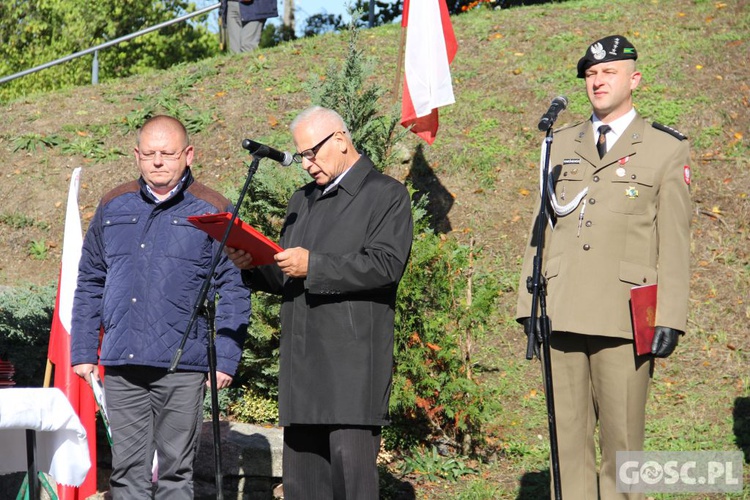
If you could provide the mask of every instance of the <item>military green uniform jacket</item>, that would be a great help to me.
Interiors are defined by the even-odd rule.
[[[554,229],[545,221],[546,231],[542,270],[548,281],[547,312],[552,324],[552,330],[633,339],[629,301],[631,286],[659,283],[655,325],[686,331],[689,277],[691,203],[689,193],[689,149],[688,140],[655,128],[638,115],[603,158],[599,159],[590,120],[557,132],[554,137],[550,161],[556,197],[561,205],[568,203],[588,185],[582,219],[583,200],[569,215],[556,217]],[[525,255],[517,308],[517,318],[530,317],[532,296],[526,291],[526,277],[531,275],[536,246],[533,229]],[[534,218],[535,224],[539,222],[538,213]]]

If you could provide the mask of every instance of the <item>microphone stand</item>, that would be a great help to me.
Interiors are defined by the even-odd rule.
[[[216,493],[217,500],[223,500],[223,480],[221,458],[218,395],[216,372],[216,354],[214,341],[215,329],[214,321],[215,317],[215,295],[208,301],[208,291],[231,230],[237,218],[240,207],[249,188],[252,178],[257,171],[260,157],[253,156],[245,182],[233,210],[230,220],[201,287],[193,307],[189,321],[178,347],[173,357],[168,373],[176,372],[188,337],[200,312],[205,311],[209,326],[208,347],[208,354],[212,423],[214,446]]]
[[[543,373],[545,389],[550,442],[552,476],[556,500],[562,500],[559,458],[553,389],[553,381],[550,356],[550,346],[549,341],[551,330],[551,323],[546,311],[546,279],[542,274],[542,259],[549,204],[548,188],[550,165],[550,153],[553,140],[552,122],[550,124],[545,137],[546,149],[542,177],[541,204],[537,220],[534,226],[535,235],[533,239],[537,242],[536,254],[533,260],[532,276],[527,277],[526,283],[528,292],[532,295],[532,303],[529,324],[526,359],[532,360],[536,349],[537,339],[541,337],[542,349]],[[537,317],[537,308],[541,312]]]

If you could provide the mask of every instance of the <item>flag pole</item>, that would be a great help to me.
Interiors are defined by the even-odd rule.
[[[52,373],[53,367],[52,363],[48,357],[46,360],[45,374],[44,377],[43,388],[47,388],[51,387]]]
[[[401,81],[401,72],[404,62],[404,52],[406,36],[406,28],[402,23],[401,30],[401,34],[400,38],[396,74],[393,90],[392,96],[394,105],[398,102],[399,92]]]

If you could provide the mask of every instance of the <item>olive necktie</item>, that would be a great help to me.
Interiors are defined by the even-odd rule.
[[[612,128],[608,125],[602,125],[598,128],[599,136],[597,142],[597,148],[600,159],[606,154],[607,150],[606,139],[606,135]]]

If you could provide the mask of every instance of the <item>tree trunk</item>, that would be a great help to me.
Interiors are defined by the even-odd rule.
[[[284,0],[283,25],[289,29],[293,34],[296,28],[295,24],[294,11],[294,0]]]

